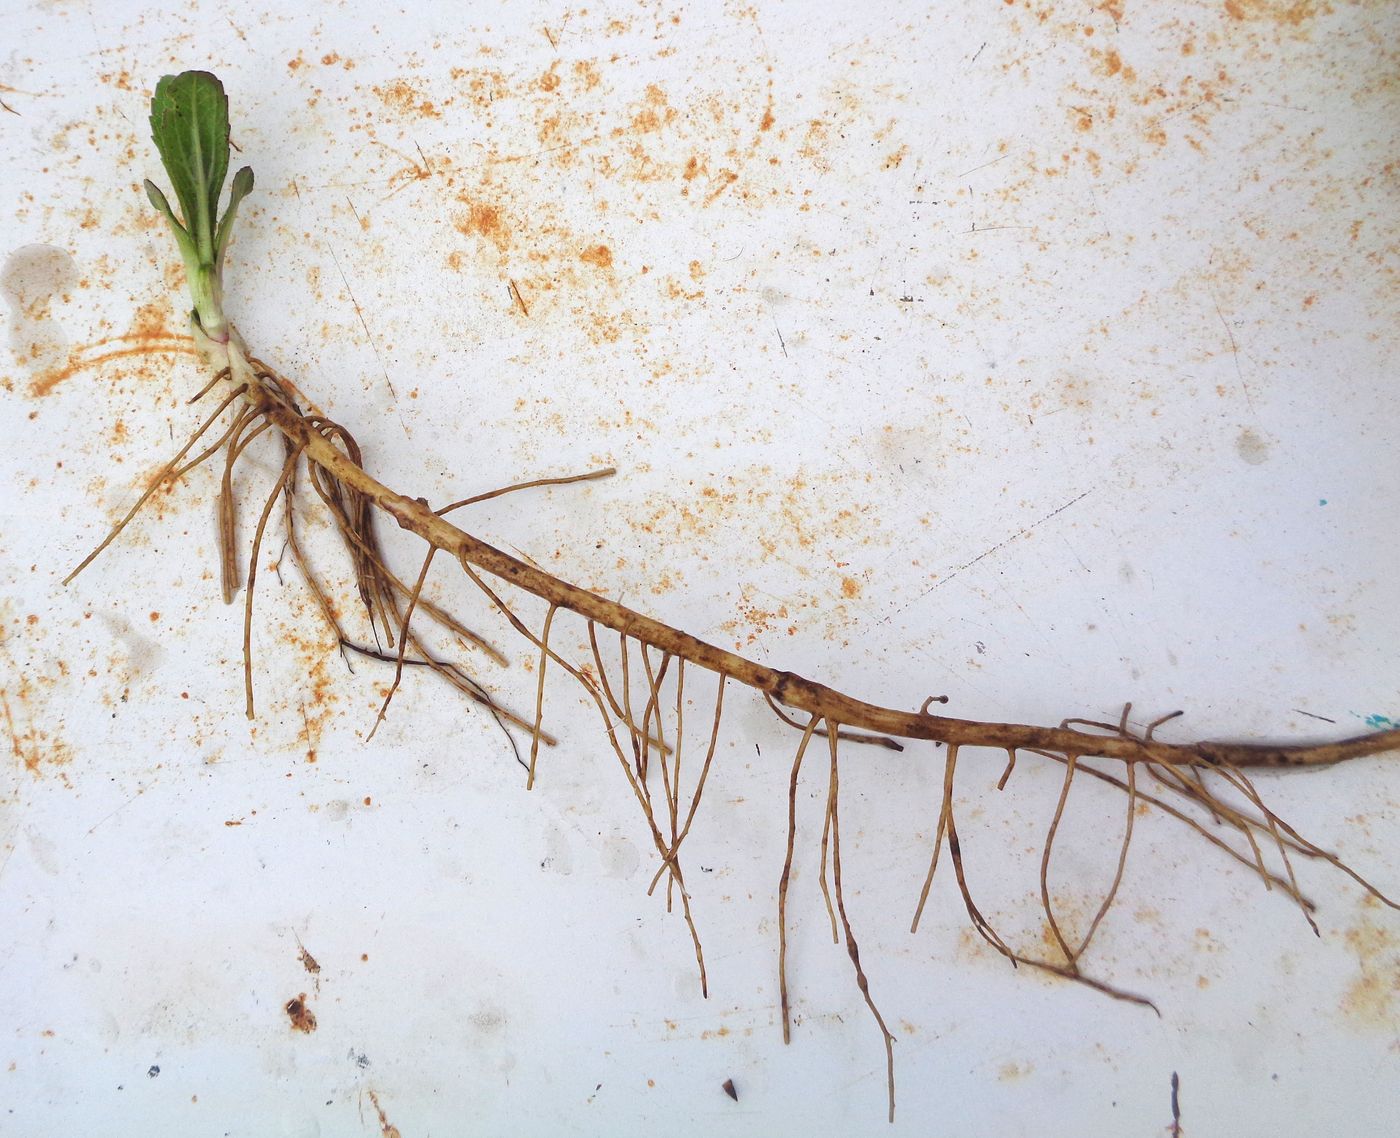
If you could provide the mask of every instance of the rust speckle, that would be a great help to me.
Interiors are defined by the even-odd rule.
[[[421,97],[420,93],[404,79],[397,79],[381,87],[372,88],[388,109],[403,115],[413,115],[430,118],[441,118],[441,113],[432,102]]]
[[[897,150],[887,156],[883,162],[882,169],[886,171],[898,168],[908,153],[908,146],[900,146]]]
[[[58,384],[84,370],[101,366],[118,359],[163,356],[173,354],[196,355],[191,337],[171,331],[167,325],[172,316],[171,302],[168,297],[138,308],[129,331],[121,335],[105,337],[70,350],[63,363],[39,369],[29,385],[30,396],[41,397],[49,395]],[[136,378],[156,379],[153,370],[147,365],[137,369]]]
[[[1317,6],[1314,0],[1224,0],[1224,11],[1233,19],[1239,21],[1266,21],[1298,27],[1316,15]]]
[[[467,216],[456,223],[456,228],[464,234],[482,237],[494,243],[498,249],[504,251],[509,243],[509,229],[503,218],[500,210],[495,206],[480,202],[471,202],[469,206]]]
[[[1348,988],[1341,1001],[1341,1009],[1347,1019],[1365,1026],[1391,1030],[1400,1012],[1400,946],[1391,932],[1368,919],[1364,919],[1346,933],[1347,944],[1357,956],[1360,974]]]
[[[315,959],[303,945],[300,949],[298,958],[307,973],[315,975],[321,973],[321,967],[316,959]]]
[[[850,576],[846,576],[842,578],[841,587],[842,596],[848,599],[855,599],[859,597],[861,593],[861,588],[860,583]]]
[[[585,250],[579,254],[581,260],[600,269],[610,269],[613,264],[613,258],[610,249],[606,246],[601,244]]]
[[[50,732],[36,727],[28,708],[34,693],[33,680],[25,673],[13,689],[0,689],[0,710],[10,741],[11,753],[32,776],[39,777],[46,767],[58,767],[66,765],[71,761],[72,753],[69,745]],[[19,717],[11,703],[11,694],[15,697],[19,710]],[[27,726],[20,721],[28,718]]]
[[[291,1029],[310,1035],[317,1027],[316,1017],[306,1004],[306,993],[302,992],[296,997],[288,1001],[284,1009],[290,1021]]]
[[[591,90],[599,86],[601,82],[601,77],[594,62],[581,60],[574,64],[575,77],[583,84],[585,90]]]

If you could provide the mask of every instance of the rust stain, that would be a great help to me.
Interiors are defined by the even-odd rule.
[[[301,722],[299,741],[304,745],[307,763],[316,763],[322,734],[334,716],[337,704],[337,693],[330,667],[333,645],[317,610],[303,597],[295,603],[298,609],[290,613],[282,634],[283,641],[295,651],[309,687],[296,691]],[[310,630],[310,635],[303,635],[299,630],[304,628]],[[289,700],[293,693],[286,693]]]
[[[298,958],[307,973],[315,975],[321,973],[321,967],[318,962],[309,952],[304,946],[301,945]]]
[[[510,232],[498,207],[481,202],[470,202],[466,217],[458,220],[456,224],[456,229],[469,236],[480,236],[492,242],[499,250],[504,251],[510,243]]]
[[[51,731],[41,729],[35,725],[34,718],[28,707],[34,695],[34,681],[27,675],[23,675],[15,687],[0,689],[0,709],[10,741],[12,755],[34,777],[41,777],[46,767],[62,767],[71,763],[73,752],[68,744]],[[12,693],[20,710],[18,718],[11,702]]]
[[[740,179],[738,173],[729,169],[721,169],[715,179],[715,187],[705,199],[705,205],[710,205],[732,185]]]
[[[613,259],[611,251],[606,245],[599,245],[586,249],[578,255],[581,260],[600,269],[611,269],[613,265]]]
[[[376,86],[372,88],[387,108],[401,115],[429,118],[441,118],[441,112],[433,102],[422,97],[419,91],[405,79],[400,78],[382,86]]]
[[[1341,1001],[1341,1010],[1347,1019],[1367,1027],[1393,1031],[1400,1015],[1400,943],[1391,931],[1366,917],[1346,933],[1347,944],[1357,956],[1360,974],[1349,986]],[[1376,906],[1376,902],[1368,896],[1366,904]]]
[[[907,145],[901,145],[897,150],[889,154],[885,159],[882,165],[883,170],[888,171],[899,167],[908,153],[908,149]]]
[[[1318,14],[1318,6],[1314,0],[1224,0],[1223,8],[1227,15],[1238,21],[1261,20],[1298,27]]]
[[[34,378],[29,385],[30,396],[46,397],[62,382],[85,370],[100,367],[116,360],[127,358],[172,355],[198,356],[192,338],[161,329],[158,333],[138,331],[118,336],[104,338],[72,350],[67,363],[63,367],[44,372]],[[105,348],[113,344],[124,344],[130,346]]]
[[[379,1101],[376,1091],[370,1090],[368,1095],[377,1114],[381,1129],[381,1138],[401,1138],[401,1134],[398,1128],[391,1123]]]
[[[307,994],[303,992],[287,1002],[284,1009],[289,1019],[291,1028],[296,1031],[306,1034],[314,1032],[317,1028],[317,1018],[306,1004]]]

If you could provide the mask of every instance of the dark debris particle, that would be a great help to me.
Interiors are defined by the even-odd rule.
[[[153,1079],[160,1074],[160,1067],[157,1065],[151,1065],[147,1072],[148,1077]]]
[[[733,1100],[737,1102],[739,1097],[734,1083],[732,1079],[726,1079],[722,1085],[724,1092]]]
[[[315,1031],[317,1027],[317,1021],[315,1015],[306,1005],[306,992],[288,1001],[284,1009],[289,1018],[292,1029],[308,1034]]]

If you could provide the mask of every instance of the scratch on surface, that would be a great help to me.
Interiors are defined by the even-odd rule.
[[[1092,492],[1092,488],[1085,491],[1029,525],[990,547],[975,557],[959,566],[926,590],[920,596],[925,596],[953,579],[959,574],[1016,540],[1028,534],[1040,526],[1054,518],[1086,497]]]
[[[528,318],[530,314],[519,288],[514,279],[508,278],[509,284],[509,290],[524,316]]]
[[[390,393],[397,405],[398,396],[379,349],[368,326],[360,306],[355,296],[344,271],[333,248],[328,243],[327,248],[344,284],[362,328],[379,364]]]
[[[124,810],[140,797],[146,793],[148,786],[141,786],[123,802],[91,826],[87,831],[87,836],[91,836],[99,828]]]
[[[1232,330],[1212,289],[1211,297],[1217,315],[1227,335],[1234,362],[1238,380],[1246,401],[1247,406],[1252,414],[1254,410],[1251,393],[1242,371],[1237,343]]]
[[[18,824],[9,831],[3,842],[4,849],[3,856],[0,860],[0,877],[2,877],[16,848],[16,838],[18,834]]]

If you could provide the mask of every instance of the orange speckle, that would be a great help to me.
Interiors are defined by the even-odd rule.
[[[509,230],[502,217],[501,211],[495,206],[479,202],[474,202],[469,205],[467,217],[456,222],[456,228],[465,234],[480,236],[492,241],[498,248],[503,250],[509,242]]]
[[[601,244],[585,250],[579,254],[581,260],[601,269],[610,269],[613,264],[613,258],[610,249],[606,246]]]

